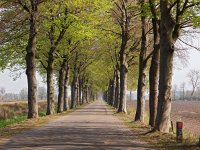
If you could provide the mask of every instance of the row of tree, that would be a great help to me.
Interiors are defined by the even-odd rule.
[[[0,2],[1,9],[0,24],[0,48],[1,58],[0,65],[2,70],[6,68],[12,71],[18,71],[22,69],[26,69],[28,88],[28,118],[34,118],[38,117],[37,92],[37,88],[36,71],[40,73],[47,85],[47,115],[54,114],[56,106],[58,112],[66,111],[70,108],[72,109],[77,106],[95,99],[99,88],[96,84],[101,84],[101,81],[94,82],[99,79],[98,78],[95,71],[103,70],[100,65],[98,68],[93,65],[94,61],[98,59],[102,53],[96,53],[100,50],[99,45],[101,37],[97,37],[100,30],[96,28],[104,23],[98,18],[109,9],[111,3],[108,1],[85,1],[75,0],[77,1],[55,0],[51,1],[31,0],[26,1],[22,0],[4,0]],[[71,85],[71,99],[70,104],[68,101],[68,85]],[[58,98],[57,103],[55,103],[55,85],[58,89]]]
[[[61,112],[69,109],[69,105],[67,97],[67,85],[71,85],[71,92],[70,109],[87,102],[96,99],[98,92],[105,91],[104,97],[108,103],[116,107],[118,111],[126,113],[126,91],[132,89],[137,86],[137,109],[135,117],[136,121],[144,122],[145,104],[145,97],[147,74],[149,68],[150,118],[150,125],[162,132],[169,132],[169,127],[171,104],[171,84],[173,61],[173,57],[176,49],[175,44],[179,37],[185,27],[199,25],[199,19],[198,14],[199,6],[199,2],[195,0],[159,0],[140,1],[130,0],[92,0],[94,1],[86,0],[54,0],[50,1],[46,0],[1,0],[0,7],[0,66],[2,70],[6,68],[16,71],[22,69],[26,69],[28,85],[28,118],[38,118],[36,70],[43,77],[47,85],[47,115],[55,114],[55,85],[58,89],[57,112]]]
[[[144,122],[145,108],[145,98],[147,74],[148,70],[149,82],[149,123],[153,128],[154,131],[169,132],[172,95],[172,81],[173,59],[176,52],[182,50],[175,45],[179,40],[185,44],[192,46],[181,39],[181,35],[185,35],[186,29],[192,30],[191,26],[196,28],[199,24],[199,18],[198,13],[200,4],[198,1],[182,0],[162,0],[158,1],[152,0],[147,1],[143,0],[138,1],[124,0],[120,0],[114,4],[113,13],[113,17],[115,21],[121,28],[120,38],[121,42],[121,46],[119,52],[119,56],[116,54],[116,67],[113,73],[113,78],[110,78],[107,91],[104,94],[104,99],[111,105],[117,108],[117,111],[126,113],[126,105],[127,75],[129,68],[129,60],[136,56],[132,54],[133,50],[139,58],[138,65],[137,103],[137,107],[134,121]],[[194,73],[191,76],[195,77]],[[132,8],[137,7],[136,10]],[[134,37],[131,36],[133,33]],[[136,37],[139,36],[139,39]]]

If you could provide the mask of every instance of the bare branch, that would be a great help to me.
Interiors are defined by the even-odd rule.
[[[116,32],[112,30],[103,28],[100,28],[101,30],[110,32],[115,34],[121,36],[121,33]]]
[[[177,39],[186,45],[199,51],[200,51],[200,48],[194,46],[190,44],[189,44],[181,39],[179,38]]]

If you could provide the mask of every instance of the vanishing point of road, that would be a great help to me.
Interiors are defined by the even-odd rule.
[[[54,120],[43,126],[34,128],[30,130],[14,136],[9,139],[5,142],[0,145],[0,150],[63,150],[125,150],[150,150],[151,148],[145,143],[138,139],[136,135],[135,135],[115,116],[113,116],[113,112],[107,105],[104,101],[98,100],[72,113],[65,116],[62,116]]]

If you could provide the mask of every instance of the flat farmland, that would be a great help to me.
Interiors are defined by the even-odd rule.
[[[0,120],[3,119],[8,119],[13,118],[17,116],[21,116],[27,114],[27,101],[0,101]],[[39,112],[44,112],[46,109],[46,101],[41,101],[43,100],[39,101],[38,102],[38,108]]]
[[[184,124],[184,129],[192,135],[196,136],[200,136],[200,101],[173,101],[172,104],[171,120],[173,121],[174,127],[175,129],[176,127],[176,122],[178,121],[182,121]],[[136,101],[130,102],[129,100],[128,105],[129,103],[129,108],[132,107],[136,108]],[[146,101],[146,109],[148,112],[148,101]]]
[[[196,101],[174,101],[172,104],[172,112],[171,114],[172,120],[175,126],[176,121],[183,121],[185,129],[191,134],[196,136],[200,136],[200,102]]]

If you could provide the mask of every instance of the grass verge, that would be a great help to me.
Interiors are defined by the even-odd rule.
[[[200,150],[200,148],[198,145],[198,139],[197,137],[193,137],[186,134],[184,135],[184,139],[183,143],[177,143],[176,140],[176,135],[172,133],[165,133],[155,132],[151,132],[150,133],[151,129],[147,124],[146,126],[146,120],[148,120],[149,119],[145,118],[145,124],[144,124],[140,122],[135,122],[133,121],[134,111],[128,110],[126,115],[122,113],[115,113],[114,115],[116,116],[125,123],[126,126],[130,128],[133,134],[143,141],[145,141],[148,143],[154,147],[152,148],[167,150]]]

